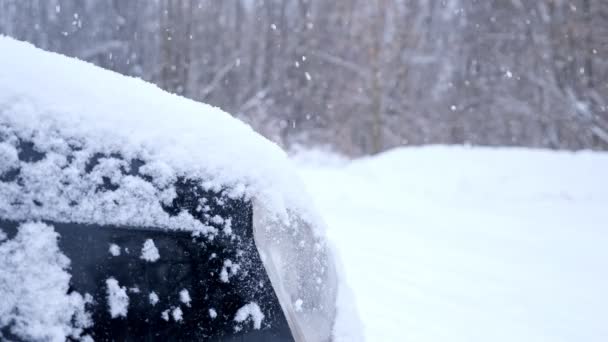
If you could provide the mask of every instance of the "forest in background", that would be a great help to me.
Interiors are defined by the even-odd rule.
[[[287,149],[296,146],[321,146],[353,156],[372,154],[397,146],[429,144],[458,144],[541,147],[555,149],[608,149],[608,0],[345,0],[335,1],[313,0],[134,0],[0,0],[0,32],[43,48],[85,60],[108,69],[147,80],[168,91],[220,107]]]

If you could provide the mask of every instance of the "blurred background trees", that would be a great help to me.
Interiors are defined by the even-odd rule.
[[[397,146],[435,143],[542,147],[558,149],[608,149],[608,2],[604,0],[443,0],[283,0],[147,0],[131,1],[111,0],[0,0],[0,33],[28,41],[40,47],[89,61],[102,67],[150,81],[171,92],[215,105],[252,125],[259,132],[287,148],[299,145],[325,146],[350,155],[372,154]]]

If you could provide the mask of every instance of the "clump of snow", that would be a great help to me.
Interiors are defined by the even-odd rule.
[[[289,225],[291,214],[312,223],[311,227],[320,233],[323,226],[314,211],[293,166],[280,148],[256,133],[247,125],[216,108],[165,92],[151,84],[96,67],[87,63],[37,49],[30,45],[0,36],[0,153],[2,173],[17,169],[20,181],[0,182],[0,215],[14,220],[35,218],[54,221],[126,226],[149,226],[198,231],[205,234],[216,233],[216,229],[204,225],[186,211],[172,217],[162,207],[175,196],[174,182],[181,177],[197,180],[208,189],[227,189],[226,195],[256,200],[279,220]],[[27,161],[14,159],[21,142],[32,142],[35,159]]]
[[[294,303],[294,308],[297,312],[301,312],[302,310],[303,300],[298,298]]]
[[[0,292],[2,296],[0,303],[0,331],[5,329],[23,340],[50,341],[63,341],[69,338],[82,338],[82,329],[93,325],[90,316],[86,311],[85,305],[91,301],[91,297],[87,295],[83,296],[76,292],[68,293],[71,275],[67,271],[71,262],[58,248],[57,241],[59,236],[50,225],[39,223],[24,223],[18,229],[17,235],[12,239],[0,242]]]
[[[225,235],[231,236],[233,232],[232,227],[232,221],[230,218],[226,218],[228,219],[224,220],[223,227],[223,231]]]
[[[211,319],[215,319],[217,317],[217,313],[215,309],[213,308],[211,308],[208,310],[209,316]]]
[[[251,302],[238,309],[234,318],[234,321],[241,323],[249,319],[252,319],[254,329],[260,329],[262,322],[265,317],[257,303]]]
[[[226,267],[223,267],[220,273],[220,280],[225,283],[228,283],[229,281],[228,273],[226,269]]]
[[[140,258],[149,262],[154,262],[159,259],[160,259],[160,254],[158,253],[158,249],[154,243],[155,242],[151,239],[147,239],[144,243],[143,248],[142,246]]]
[[[121,253],[121,248],[116,244],[111,243],[109,247],[109,253],[113,256],[119,256]]]
[[[169,321],[169,311],[171,310],[167,309],[162,312],[161,313],[161,318],[166,321]]]
[[[160,256],[159,252],[152,239],[148,239],[144,242],[141,253],[140,258],[149,262],[153,262],[157,261],[160,257]]]
[[[180,301],[188,306],[190,306],[191,300],[191,298],[188,290],[186,289],[182,289],[179,294],[180,300]]]
[[[0,161],[3,161],[0,164],[0,175],[1,175],[13,169],[16,169],[19,165],[18,153],[17,149],[13,146],[7,143],[0,142]]]
[[[216,215],[211,218],[211,220],[214,224],[215,223],[219,225],[224,223],[224,220],[221,216],[217,215]]]
[[[175,307],[171,312],[172,318],[177,322],[181,322],[183,319],[183,313],[180,307]]]
[[[106,281],[107,291],[107,295],[108,307],[110,314],[112,318],[122,317],[126,317],[128,312],[129,300],[126,287],[123,286],[121,287],[118,282],[115,278],[108,278]]]
[[[149,300],[150,304],[154,306],[159,302],[159,298],[157,294],[155,292],[151,292],[149,295]]]
[[[233,276],[237,274],[239,269],[240,269],[240,265],[236,263],[233,263],[230,259],[226,259],[223,264],[223,266],[220,272],[220,280],[225,283],[228,283],[231,276]]]

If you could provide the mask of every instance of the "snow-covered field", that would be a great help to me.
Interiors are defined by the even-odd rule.
[[[354,291],[368,341],[608,341],[608,154],[587,152],[574,154],[520,149],[496,149],[435,146],[394,150],[372,158],[348,161],[320,152],[299,153],[295,158],[304,180],[329,226],[328,233],[341,254],[347,278]]]

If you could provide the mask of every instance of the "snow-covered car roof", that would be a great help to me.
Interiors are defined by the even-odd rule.
[[[250,127],[217,108],[168,93],[149,83],[99,68],[85,62],[37,49],[31,45],[0,36],[0,161],[0,175],[5,178],[0,184],[0,215],[12,219],[36,219],[131,226],[150,226],[174,229],[190,229],[207,233],[213,228],[204,226],[186,212],[171,217],[161,207],[175,197],[174,182],[181,178],[196,179],[204,189],[219,191],[226,195],[255,201],[276,218],[288,223],[291,215],[307,221],[317,230],[321,225],[310,208],[308,198],[285,153],[277,146],[253,131]],[[21,160],[19,153],[29,153],[35,163]],[[103,184],[110,187],[111,191],[98,191]],[[16,181],[15,172],[25,181]]]
[[[35,230],[45,230],[46,225],[35,221],[121,227],[145,227],[191,231],[200,237],[212,239],[221,234],[231,235],[230,217],[206,217],[198,220],[212,199],[218,206],[233,200],[250,205],[255,243],[293,334],[311,340],[353,341],[359,335],[356,314],[346,287],[334,266],[334,255],[324,239],[322,220],[316,215],[309,198],[285,153],[277,146],[256,133],[248,126],[217,108],[165,92],[151,84],[102,69],[88,63],[38,49],[29,44],[0,36],[0,219],[21,223],[20,235],[8,241],[0,229],[0,241],[4,240],[0,254],[11,255],[17,250],[37,256],[37,250],[25,248],[20,239],[31,240]],[[0,289],[19,304],[20,291],[32,292],[22,286],[8,292],[15,277],[0,278]],[[57,235],[49,225],[43,243],[57,244]],[[62,336],[79,333],[84,324],[60,332]],[[81,312],[87,298],[81,297],[72,313]],[[61,286],[52,286],[53,291],[65,292],[66,278],[62,275]],[[174,204],[181,197],[193,198],[186,207]],[[45,297],[49,291],[40,287],[31,298]],[[22,278],[44,274],[25,270]],[[190,196],[177,196],[185,189],[194,189]],[[53,264],[60,274],[67,262]],[[1,268],[23,267],[10,261]],[[44,265],[33,258],[31,264]],[[197,196],[201,192],[210,196]]]

